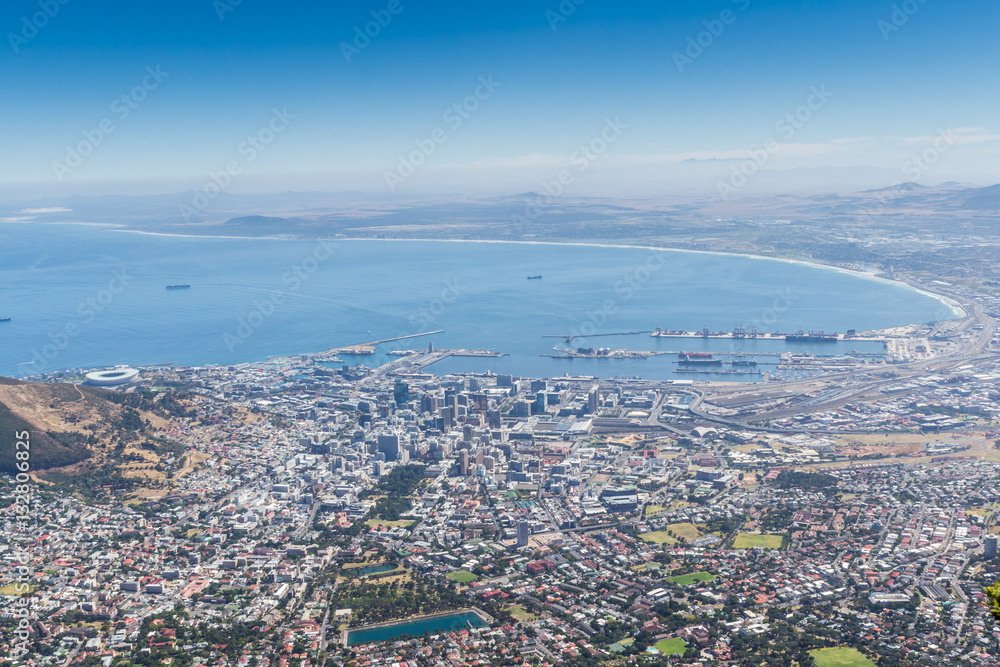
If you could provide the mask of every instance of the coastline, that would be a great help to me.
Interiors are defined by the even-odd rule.
[[[574,246],[598,248],[646,250],[652,251],[743,258],[756,260],[781,262],[837,272],[904,288],[934,299],[950,309],[955,319],[966,317],[968,313],[960,303],[950,297],[911,285],[904,281],[880,277],[873,271],[854,270],[807,260],[775,257],[764,255],[718,251],[683,249],[625,243],[609,243],[565,241],[538,241],[483,239],[384,238],[330,237],[321,236],[312,238],[267,235],[263,236],[233,236],[163,233],[121,228],[113,228],[106,231],[165,237],[236,240],[256,240],[304,242],[315,241],[348,242],[411,242],[436,243],[505,244],[563,246]],[[57,223],[98,226],[102,223]]]

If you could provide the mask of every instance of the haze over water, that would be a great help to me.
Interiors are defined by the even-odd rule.
[[[441,329],[442,334],[379,345],[377,355],[359,358],[370,366],[385,362],[390,350],[438,348],[494,349],[511,355],[497,359],[452,358],[427,368],[431,372],[484,371],[541,377],[564,375],[639,376],[653,379],[708,378],[676,373],[670,354],[645,360],[557,360],[539,356],[566,346],[561,339],[542,336],[569,333],[648,331],[654,328],[731,330],[737,321],[767,331],[870,329],[953,317],[953,311],[935,298],[898,285],[801,264],[734,256],[632,248],[531,244],[397,241],[306,241],[169,237],[117,232],[95,226],[0,224],[0,316],[13,319],[0,325],[0,374],[16,377],[62,369],[164,363],[183,365],[230,364],[309,352]],[[857,342],[792,346],[780,341],[744,341],[736,351],[731,340],[654,339],[644,335],[577,338],[571,346],[759,353],[795,351],[880,352],[881,344]],[[191,284],[191,290],[166,291],[169,284]]]

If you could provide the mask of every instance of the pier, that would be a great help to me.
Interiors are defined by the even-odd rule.
[[[866,342],[886,342],[885,337],[860,335],[851,333],[846,334],[834,333],[826,334],[821,331],[815,333],[811,330],[805,332],[801,330],[794,332],[763,332],[755,330],[747,331],[739,326],[732,331],[711,331],[704,329],[695,331],[679,330],[665,330],[658,327],[654,330],[596,333],[587,335],[579,334],[542,334],[546,338],[558,338],[568,342],[576,338],[590,338],[612,336],[622,336],[646,334],[655,338],[690,339],[774,340],[792,343],[861,341]],[[796,336],[813,339],[815,340],[794,340]]]
[[[402,366],[406,367],[408,371],[419,371],[433,364],[450,357],[469,357],[498,358],[507,356],[507,353],[498,352],[494,350],[479,350],[455,349],[453,350],[437,350],[433,352],[414,352],[394,362],[397,370]]]
[[[342,354],[354,356],[362,356],[374,354],[375,350],[374,347],[379,344],[401,340],[405,340],[437,334],[444,333],[444,330],[437,330],[428,332],[406,335],[388,338],[362,343],[334,348],[332,348],[316,356],[320,360],[325,360],[324,355],[335,356],[338,354]]]

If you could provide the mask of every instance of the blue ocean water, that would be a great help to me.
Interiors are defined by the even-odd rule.
[[[736,322],[765,331],[870,329],[954,317],[953,310],[933,298],[900,285],[807,265],[737,256],[576,245],[400,241],[307,241],[156,236],[81,225],[37,225],[0,223],[0,316],[13,318],[0,326],[0,374],[18,377],[61,369],[166,363],[185,365],[228,364],[308,352],[440,329],[442,334],[379,345],[376,356],[361,358],[367,364],[384,363],[390,350],[425,348],[430,341],[438,348],[496,349],[509,355],[498,359],[450,358],[427,369],[435,372],[484,371],[533,376],[590,375],[681,379],[669,355],[642,360],[561,360],[541,357],[564,343],[547,335],[577,334],[572,346],[637,349],[734,351],[733,341],[654,339],[645,334],[586,338],[586,334],[648,330],[653,328],[731,330]],[[740,350],[749,354],[795,350],[879,352],[878,343],[787,344],[782,341],[744,341]],[[191,289],[167,291],[168,284],[191,284]]]

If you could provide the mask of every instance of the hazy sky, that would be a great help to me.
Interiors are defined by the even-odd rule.
[[[6,0],[0,8],[0,86],[3,90],[0,177],[4,195],[178,190],[203,185],[210,175],[232,167],[230,191],[344,189],[410,193],[451,187],[498,191],[533,188],[569,169],[576,187],[585,182],[668,189],[702,174],[726,173],[754,153],[765,171],[809,167],[879,167],[870,178],[934,184],[951,178],[985,184],[1000,181],[999,3],[995,0],[882,2],[875,0],[629,2],[609,0],[431,2],[424,0],[338,2],[241,0],[175,0],[163,3],[86,0]]]

